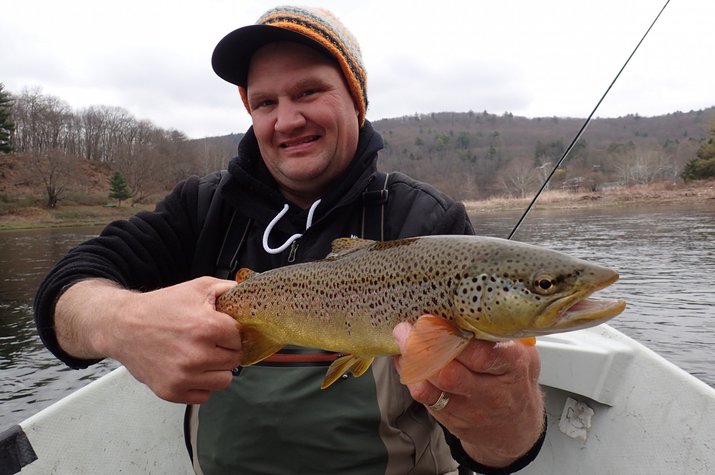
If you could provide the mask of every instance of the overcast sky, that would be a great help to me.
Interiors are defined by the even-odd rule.
[[[295,4],[327,7],[335,13],[359,39],[368,73],[369,120],[421,113],[474,110],[500,114],[507,112],[528,117],[547,116],[586,117],[666,0],[466,0],[462,1],[300,0]],[[148,119],[161,128],[175,128],[194,138],[242,132],[251,124],[235,88],[214,75],[209,62],[215,43],[233,29],[252,23],[269,7],[286,3],[251,0],[126,0],[109,2],[94,0],[0,0],[2,58],[0,62],[0,80],[11,93],[35,87],[68,103],[75,111],[91,105],[120,106],[139,119]],[[598,111],[597,116],[612,117],[633,113],[648,116],[715,106],[715,0],[673,0]]]

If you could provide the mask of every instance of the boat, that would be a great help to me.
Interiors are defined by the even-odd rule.
[[[712,473],[715,460],[715,390],[651,350],[608,325],[603,324],[593,328],[541,337],[537,343],[542,361],[541,384],[545,393],[548,415],[548,431],[542,450],[534,462],[520,472],[526,474],[687,474]],[[0,436],[0,475],[66,473],[193,474],[183,437],[184,406],[163,401],[131,376],[125,368],[120,367],[25,420]]]

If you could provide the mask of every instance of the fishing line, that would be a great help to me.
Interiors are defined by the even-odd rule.
[[[667,0],[655,18],[613,79],[571,142],[553,168],[527,207],[510,233],[507,239],[511,239],[514,235],[541,194],[555,173],[572,150],[585,131],[599,107],[634,55],[649,33],[671,0]]]

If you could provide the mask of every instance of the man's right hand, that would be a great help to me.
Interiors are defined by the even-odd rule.
[[[215,310],[215,302],[218,296],[234,286],[236,282],[207,277],[202,277],[156,291],[141,293],[120,288],[113,282],[98,279],[79,282],[68,289],[57,303],[55,317],[57,337],[63,349],[71,355],[82,358],[110,357],[122,363],[136,379],[146,384],[157,396],[168,401],[198,405],[208,400],[212,391],[225,389],[232,380],[232,369],[240,365],[241,357],[241,336],[235,319]]]

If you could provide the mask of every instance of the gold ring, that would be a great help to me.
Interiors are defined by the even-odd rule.
[[[449,401],[450,397],[448,393],[442,391],[437,401],[433,404],[428,406],[431,410],[437,412],[443,410],[447,405]]]

